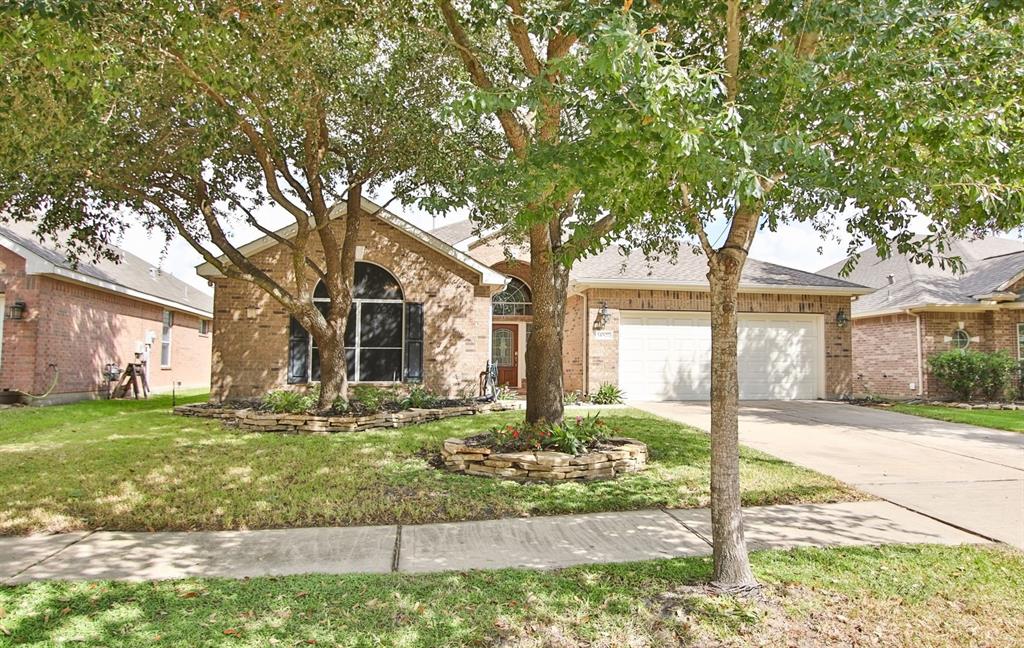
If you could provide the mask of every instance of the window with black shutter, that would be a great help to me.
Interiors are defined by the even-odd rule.
[[[289,323],[289,345],[288,384],[299,384],[308,382],[309,371],[310,341],[310,336],[303,326],[292,316]]]
[[[423,304],[417,303],[405,303],[406,310],[405,363],[405,380],[412,382],[422,382],[423,378]]]

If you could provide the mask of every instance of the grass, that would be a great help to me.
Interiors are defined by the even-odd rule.
[[[709,494],[709,443],[706,434],[629,409],[606,412],[605,419],[624,435],[637,437],[649,444],[652,460],[646,472],[597,483],[525,484],[447,473],[429,465],[446,437],[467,436],[522,415],[513,413],[459,418],[400,429],[326,436],[242,433],[210,420],[171,415],[169,397],[156,397],[146,401],[98,401],[46,408],[23,408],[0,413],[0,533],[56,532],[99,527],[111,530],[190,530],[416,523],[534,515],[707,505]],[[846,501],[863,496],[830,478],[745,448],[741,457],[744,505]],[[198,394],[187,399],[198,402],[206,397]]]
[[[109,647],[208,646],[581,646],[757,645],[830,646],[848,645],[919,646],[1024,646],[1024,555],[995,547],[906,546],[874,548],[810,549],[753,553],[753,566],[766,591],[766,603],[703,596],[691,585],[709,579],[710,559],[691,558],[546,571],[509,570],[428,575],[330,576],[168,581],[152,583],[85,583],[45,582],[0,589],[0,645]]]
[[[968,410],[945,406],[895,403],[889,408],[893,411],[950,422],[969,424],[989,428],[1017,432],[1024,432],[1024,411],[977,409]]]

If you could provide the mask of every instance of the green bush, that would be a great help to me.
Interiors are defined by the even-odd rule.
[[[440,400],[437,396],[420,386],[414,386],[402,402],[402,408],[409,408],[430,409],[438,406]]]
[[[594,443],[605,440],[610,436],[609,429],[603,420],[597,415],[582,417],[578,416],[571,422],[564,421],[550,427],[549,446],[569,454],[578,455],[584,453]]]
[[[565,393],[563,397],[563,404],[568,406],[575,405],[579,404],[582,399],[580,392],[576,391],[571,391]]]
[[[490,432],[494,446],[504,451],[519,451],[551,449],[575,455],[582,454],[595,443],[606,440],[611,434],[611,430],[598,415],[586,417],[578,416],[571,420],[552,425],[529,425],[524,422],[492,428]]]
[[[979,390],[985,399],[991,401],[999,401],[1005,399],[1011,392],[1018,369],[1018,363],[1011,355],[1004,351],[981,354],[981,372],[979,380]]]
[[[625,395],[618,386],[610,383],[602,383],[595,394],[592,394],[591,401],[596,404],[622,404]]]
[[[966,350],[951,350],[934,355],[929,361],[929,366],[935,377],[959,399],[965,401],[973,400],[977,395],[989,400],[999,400],[1006,397],[1012,385],[1017,363],[1005,352],[1001,351],[990,353]]]
[[[315,406],[319,397],[319,385],[315,385],[305,392],[289,390],[277,390],[267,393],[261,400],[261,408],[276,413],[303,413],[312,410]]]
[[[368,414],[378,413],[388,406],[399,402],[398,397],[394,390],[370,385],[356,385],[350,389],[350,398],[349,405],[357,405]]]

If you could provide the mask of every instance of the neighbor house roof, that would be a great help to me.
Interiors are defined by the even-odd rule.
[[[707,288],[708,260],[702,255],[694,254],[689,245],[681,244],[675,259],[667,256],[649,260],[639,251],[630,252],[619,246],[610,246],[600,253],[578,261],[571,270],[571,279],[578,289],[603,286],[675,289]],[[746,292],[827,293],[849,295],[867,294],[872,289],[848,281],[748,258],[741,276],[740,290]]]
[[[491,285],[504,286],[508,279],[502,274],[477,261],[451,244],[429,232],[423,230],[364,197],[361,204],[363,210],[424,244],[430,248],[479,274],[483,285]],[[279,244],[274,237],[264,236],[239,247],[240,251],[248,257]],[[221,276],[220,272],[209,262],[197,266],[196,271],[200,276],[209,277]],[[289,239],[295,236],[297,227],[294,223],[275,232],[276,236]],[[340,218],[344,213],[343,205],[330,209],[330,219]],[[220,256],[221,260],[226,261],[226,257]]]
[[[150,263],[122,249],[110,246],[120,257],[120,263],[104,260],[89,262],[81,259],[76,266],[56,245],[41,242],[33,232],[33,226],[26,222],[14,222],[0,225],[0,244],[26,259],[26,273],[31,274],[46,275],[91,286],[137,299],[206,317],[212,317],[213,298],[209,294],[154,266]]]
[[[945,257],[960,257],[964,265],[964,272],[958,275],[947,263],[945,268],[936,265],[914,264],[904,255],[895,254],[887,258],[880,257],[875,246],[863,251],[848,279],[875,288],[875,292],[859,299],[852,308],[855,316],[864,316],[905,311],[909,309],[933,307],[976,307],[1001,302],[1024,301],[1019,294],[1007,292],[1008,288],[1024,274],[1024,241],[991,237],[975,240],[954,241]],[[843,260],[820,271],[821,274],[837,277],[847,261]]]
[[[454,246],[461,242],[474,237],[474,224],[469,220],[462,220],[439,227],[431,230],[430,234],[450,245]]]

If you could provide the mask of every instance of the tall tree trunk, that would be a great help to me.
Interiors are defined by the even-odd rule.
[[[554,257],[551,251],[550,235],[548,224],[535,226],[531,231],[531,285],[534,315],[531,334],[527,343],[526,360],[527,398],[526,421],[532,424],[544,422],[553,423],[561,422],[564,414],[563,397],[563,344],[568,272]]]
[[[708,276],[711,293],[712,364],[711,373],[711,503],[714,571],[712,583],[725,591],[741,591],[757,588],[757,582],[750,567],[744,535],[740,491],[738,425],[738,331],[737,302],[738,284],[746,254],[729,250],[721,250],[715,253]]]
[[[344,340],[344,320],[342,320],[342,326],[340,334],[332,331],[322,341],[318,341],[318,345],[320,364],[320,394],[317,406],[317,410],[326,410],[332,407],[337,400],[348,400],[348,381]]]
[[[349,380],[344,342],[348,318],[352,304],[352,295],[356,258],[356,250],[362,218],[362,183],[355,182],[349,188],[346,195],[346,210],[343,238],[339,249],[329,249],[325,241],[325,254],[336,254],[339,260],[338,264],[327,263],[328,273],[326,283],[331,300],[329,309],[325,315],[326,327],[316,336],[320,357],[320,395],[317,405],[318,410],[327,410],[339,399],[347,401]]]

